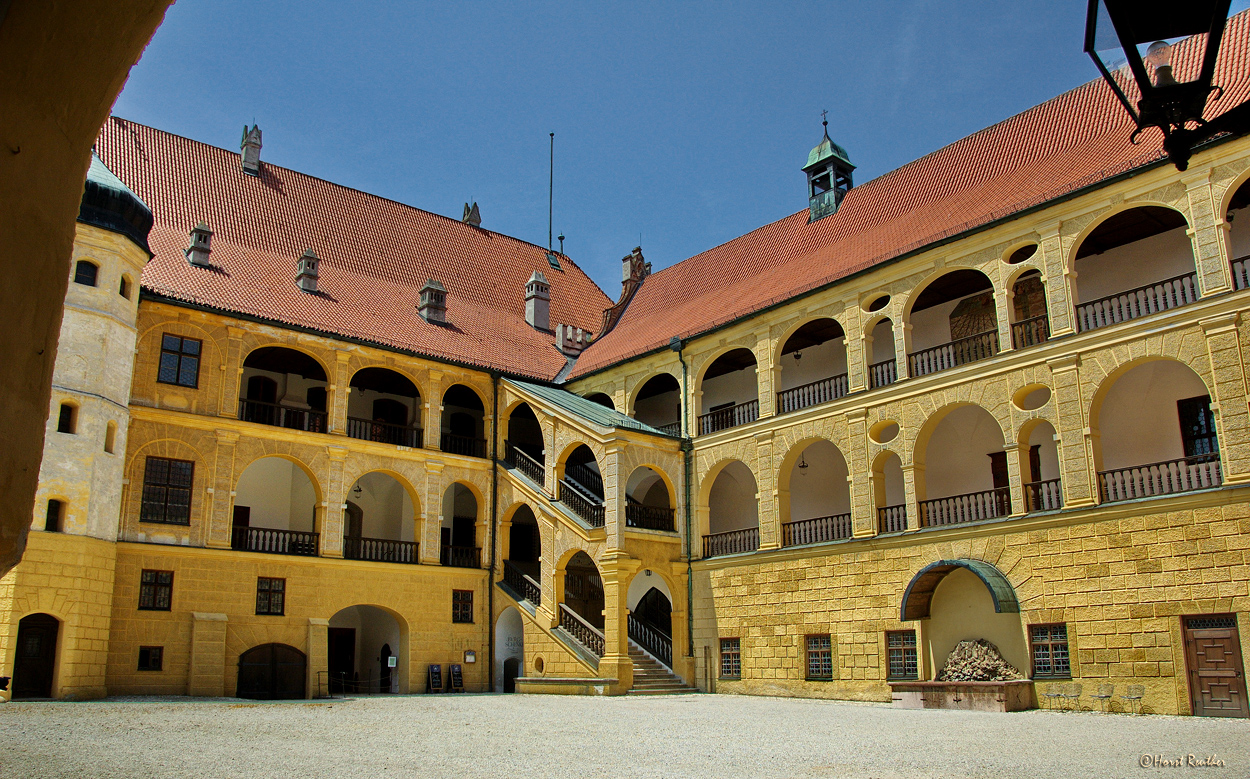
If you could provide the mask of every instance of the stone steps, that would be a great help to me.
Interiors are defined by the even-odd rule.
[[[628,695],[661,695],[684,694],[698,691],[687,685],[677,676],[661,663],[635,645],[630,641],[629,655],[633,665],[633,683]]]

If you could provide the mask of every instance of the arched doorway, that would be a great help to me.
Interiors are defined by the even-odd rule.
[[[515,681],[524,665],[524,633],[521,613],[514,607],[510,606],[501,613],[496,625],[495,644],[495,672],[494,689],[498,692],[510,693],[515,692]]]
[[[505,461],[507,465],[518,470],[536,484],[540,486],[544,485],[545,475],[545,445],[542,428],[531,408],[526,403],[520,403],[509,415],[507,427],[507,438],[505,442]]]
[[[893,384],[897,379],[897,369],[896,348],[892,321],[888,318],[883,318],[872,325],[868,331],[864,348],[869,389]]]
[[[330,620],[327,634],[329,683],[330,692],[368,694],[402,692],[402,679],[406,678],[403,646],[404,636],[399,622],[392,614],[378,607],[366,605],[355,605],[340,610]],[[391,666],[391,658],[395,658],[395,666]]]
[[[631,582],[627,592],[628,618],[628,634],[630,641],[671,669],[672,665],[672,600],[667,585],[662,578],[648,569],[637,574]]]
[[[418,389],[412,381],[395,371],[378,367],[369,367],[356,372],[351,379],[348,403],[347,434],[354,438],[415,448],[421,447],[423,443],[421,424],[421,397]]]
[[[27,615],[19,621],[12,684],[12,700],[52,698],[59,624],[56,618],[44,613]]]
[[[903,531],[907,529],[907,518],[905,488],[899,455],[891,451],[884,450],[874,460],[872,477],[874,497],[878,518],[878,532],[882,533]]]
[[[849,538],[853,533],[847,464],[838,447],[828,440],[821,439],[807,444],[800,444],[801,450],[791,466],[781,485],[783,491],[782,546],[802,545]]]
[[[504,562],[504,583],[511,589],[518,600],[527,600],[536,607],[541,603],[541,592],[540,577],[541,537],[536,518],[528,505],[522,504],[513,512],[509,521],[507,541],[508,545]]]
[[[238,667],[237,697],[262,700],[285,699],[301,699],[306,697],[307,668],[305,654],[286,644],[270,643],[252,648],[240,655]]]
[[[480,546],[477,541],[478,502],[473,492],[463,484],[455,482],[445,491],[442,506],[442,523],[440,531],[440,560],[442,565],[467,568],[477,568],[481,566]]]

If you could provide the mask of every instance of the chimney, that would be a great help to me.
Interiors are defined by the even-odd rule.
[[[550,287],[546,278],[541,271],[534,271],[525,287],[525,312],[526,322],[532,327],[538,330],[545,331],[550,330]]]
[[[651,272],[650,264],[644,260],[640,247],[635,247],[630,254],[622,259],[623,271],[622,283],[624,295],[631,282],[637,284]]]
[[[260,153],[262,146],[261,139],[262,135],[258,126],[254,124],[249,131],[245,123],[241,144],[241,164],[243,172],[255,176],[260,176]]]
[[[437,324],[442,324],[446,322],[446,289],[441,283],[433,279],[429,279],[420,291],[420,296],[418,312],[426,321]]]
[[[480,228],[481,224],[481,218],[479,208],[475,201],[472,205],[465,203],[464,210],[462,218],[462,222],[471,226]]]
[[[591,342],[592,334],[579,328],[562,324],[556,326],[556,335],[557,345],[561,352],[570,357],[577,357]]]
[[[190,244],[185,253],[190,264],[199,267],[207,267],[211,264],[209,258],[211,251],[210,245],[213,233],[205,223],[201,222],[190,231]]]
[[[296,283],[304,292],[313,293],[318,292],[318,271],[319,259],[309,247],[297,261],[297,270]]]

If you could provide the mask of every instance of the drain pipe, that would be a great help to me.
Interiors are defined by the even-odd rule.
[[[490,540],[490,572],[488,578],[488,659],[488,691],[493,691],[495,664],[495,632],[493,623],[494,615],[494,594],[495,590],[494,575],[497,562],[496,558],[498,518],[498,461],[497,457],[498,441],[498,391],[499,373],[492,371],[492,435],[491,450],[492,472]]]
[[[692,535],[692,509],[690,497],[692,444],[689,427],[688,410],[689,395],[687,386],[688,380],[687,364],[684,359],[684,341],[675,335],[670,341],[669,348],[677,353],[682,369],[681,394],[682,432],[681,449],[683,460],[683,474],[684,504],[687,570],[687,621],[688,657],[694,658],[693,625]]]

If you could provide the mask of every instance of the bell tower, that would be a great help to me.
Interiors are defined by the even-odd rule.
[[[852,173],[854,169],[845,150],[830,139],[827,128],[827,112],[822,112],[824,131],[823,139],[809,154],[807,163],[802,169],[808,181],[810,214],[809,223],[836,213],[845,195],[853,187]]]

